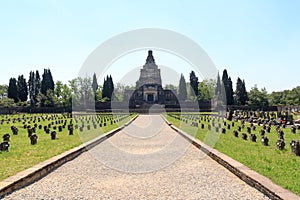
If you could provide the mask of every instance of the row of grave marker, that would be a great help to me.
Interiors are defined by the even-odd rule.
[[[211,123],[207,125],[207,129],[211,132],[213,126],[215,131],[215,132],[219,132],[221,128],[221,133],[226,134],[226,128],[230,131],[231,127],[235,127],[235,122],[238,122],[238,120],[232,121],[231,124],[226,122],[225,119],[219,116],[202,115],[196,114],[167,114],[170,116],[183,122],[188,123],[191,121],[190,126],[199,127],[199,123],[201,129],[205,129],[205,124],[201,121]],[[264,146],[269,146],[269,138],[265,135],[265,131],[266,132],[270,133],[272,125],[270,122],[267,126],[267,122],[262,124],[258,123],[257,125],[260,126],[262,125],[262,129],[260,130],[261,142]],[[276,129],[278,136],[278,138],[276,142],[276,146],[278,150],[283,150],[286,145],[284,139],[284,133],[280,125],[276,125]],[[300,157],[300,145],[298,140],[293,140],[289,143],[293,154]],[[247,133],[251,135],[249,137],[251,142],[256,142],[257,136],[250,131],[256,131],[256,127],[252,121],[247,128]],[[238,129],[233,131],[233,134],[236,138],[245,126],[246,120],[241,120],[241,126],[236,127]],[[291,128],[291,133],[296,134],[296,129],[300,130],[300,126],[291,125],[290,130]],[[247,140],[248,136],[245,132],[241,136],[243,140]],[[218,125],[215,124],[216,119],[218,121]],[[283,129],[287,125],[282,125]],[[221,123],[226,127],[225,129]]]

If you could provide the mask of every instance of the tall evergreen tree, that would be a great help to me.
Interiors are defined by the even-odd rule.
[[[29,93],[30,103],[33,107],[34,106],[36,101],[35,90],[34,91],[35,86],[35,82],[34,84],[35,79],[35,75],[33,71],[31,71],[29,75],[28,86]]]
[[[103,87],[102,94],[102,98],[108,98],[109,95],[107,94],[109,93],[108,88],[108,82],[106,78],[104,78]]]
[[[41,89],[41,84],[39,72],[37,69],[36,72],[32,71],[30,72],[29,77],[28,84],[29,96],[30,102],[32,106],[35,106],[38,101],[37,98],[40,93]]]
[[[222,95],[225,102],[226,99],[226,103],[228,105],[233,105],[233,91],[231,78],[229,77],[226,69],[224,69],[222,77],[222,81],[224,88],[225,92],[226,93]],[[225,97],[226,95],[226,98]]]
[[[26,80],[23,75],[19,76],[18,77],[17,85],[18,97],[22,102],[27,101],[28,95],[28,91],[27,84]]]
[[[41,82],[39,72],[37,69],[34,77],[34,91],[35,99],[36,101],[37,97],[41,90]]]
[[[215,94],[218,98],[221,94],[222,89],[221,88],[221,84],[219,72],[217,76],[217,81],[215,93]]]
[[[108,87],[109,95],[109,99],[112,99],[114,90],[114,85],[113,80],[111,76],[111,74],[108,78]]]
[[[190,82],[191,94],[195,94],[195,96],[198,96],[198,86],[199,82],[198,81],[198,77],[196,76],[194,71],[191,71],[190,76]]]
[[[223,70],[222,81],[223,82],[225,89],[228,84],[228,77],[229,79],[228,73],[226,69]]]
[[[113,95],[114,87],[113,79],[112,79],[111,75],[109,76],[107,75],[106,79],[104,79],[102,94],[102,98],[106,98],[105,97],[111,100]]]
[[[238,105],[245,105],[248,98],[246,89],[245,84],[246,83],[239,78],[237,79],[236,90],[236,101]]]
[[[8,89],[7,94],[8,92],[8,98],[9,98],[13,99],[16,104],[18,101],[18,93],[17,86],[17,82],[15,78],[10,78],[9,83]]]
[[[216,99],[215,99],[217,103],[217,105],[218,107],[223,105],[225,93],[223,85],[221,82],[219,73],[218,72],[217,78],[217,82],[215,92]]]
[[[228,79],[228,93],[226,97],[227,97],[227,104],[229,105],[233,105],[234,103],[234,99],[233,94],[234,96],[232,81],[230,77]]]
[[[181,101],[185,101],[187,97],[187,91],[186,82],[184,77],[182,73],[180,79],[179,84],[178,99]]]
[[[54,83],[52,75],[50,69],[44,69],[44,72],[42,76],[41,87],[41,93],[45,95],[47,95],[47,91],[50,90],[54,91]]]
[[[96,100],[96,93],[98,88],[97,77],[96,79],[96,75],[95,72],[93,76],[92,86],[94,97],[95,102]]]
[[[245,84],[245,80],[243,78],[242,84],[243,82],[242,86],[243,84],[243,105],[245,105],[247,100],[248,100],[248,95]]]

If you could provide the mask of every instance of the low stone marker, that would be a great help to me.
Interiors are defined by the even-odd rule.
[[[37,143],[38,136],[36,134],[32,134],[30,137],[31,146],[32,145],[38,144]]]

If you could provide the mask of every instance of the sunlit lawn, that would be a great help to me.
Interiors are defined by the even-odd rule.
[[[1,138],[4,133],[10,133],[10,146],[8,152],[0,152],[0,181],[34,165],[47,159],[66,151],[100,135],[126,123],[134,116],[132,115],[128,116],[122,120],[113,124],[109,121],[106,122],[106,127],[103,120],[101,128],[100,126],[101,120],[95,130],[91,120],[88,122],[85,118],[84,120],[85,126],[82,132],[74,128],[74,135],[70,135],[67,126],[60,132],[56,129],[57,136],[56,140],[51,140],[50,134],[46,134],[43,129],[36,128],[36,133],[38,137],[38,141],[36,145],[31,145],[27,133],[27,129],[24,129],[23,121],[12,123],[12,120],[7,124],[6,120],[10,118],[10,119],[22,117],[23,115],[11,115],[6,118],[3,114],[0,118],[6,121],[0,127],[0,132]],[[10,128],[12,125],[16,126],[19,131],[18,135],[13,135]],[[48,124],[56,120],[50,120],[46,119],[46,121],[34,122],[43,126]],[[62,118],[62,115],[58,115],[58,118],[61,117],[61,121],[67,121],[66,125],[70,124],[70,118]],[[25,124],[33,127],[34,123],[27,120]],[[34,116],[39,117],[43,115],[38,114],[36,115],[25,115],[27,117]],[[51,126],[50,130],[53,131],[55,126],[60,126],[55,124]],[[88,132],[87,128],[88,123],[91,127]],[[78,120],[79,128],[82,122]],[[75,121],[73,118],[73,123],[75,126]],[[44,115],[49,117],[52,115]]]
[[[177,127],[188,133],[196,136],[196,138],[208,144],[217,150],[225,154],[247,166],[257,172],[267,177],[277,184],[299,195],[300,195],[300,158],[291,153],[290,143],[292,139],[300,140],[300,132],[298,129],[294,135],[289,128],[283,128],[285,141],[286,145],[284,150],[281,151],[276,148],[277,133],[273,125],[270,132],[265,134],[269,139],[269,146],[263,146],[260,141],[261,137],[259,132],[262,127],[261,126],[257,126],[255,131],[251,130],[251,133],[255,133],[257,137],[257,142],[251,142],[246,128],[250,124],[246,124],[244,129],[240,132],[238,138],[234,137],[233,130],[237,130],[237,126],[241,125],[241,122],[235,122],[235,126],[228,131],[226,127],[226,134],[222,134],[220,129],[219,133],[207,130],[208,122],[200,121],[199,128],[190,126],[192,119],[187,122],[180,123],[178,119],[165,115],[167,120]],[[247,133],[248,137],[246,141],[241,138],[241,133]],[[205,128],[201,130],[200,125],[201,123],[205,124]],[[215,124],[218,125],[217,119]],[[222,122],[221,121],[222,127],[224,127]],[[227,121],[227,123],[232,123]]]

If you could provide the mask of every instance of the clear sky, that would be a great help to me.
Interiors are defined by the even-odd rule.
[[[0,84],[8,84],[9,78],[24,74],[27,79],[31,70],[39,70],[41,74],[44,68],[50,68],[55,81],[60,80],[65,82],[76,77],[84,61],[95,48],[108,39],[123,32],[141,28],[160,28],[172,30],[187,36],[199,44],[207,53],[221,72],[226,68],[235,85],[237,77],[244,79],[248,90],[256,84],[259,88],[264,87],[269,91],[290,89],[300,84],[300,1],[294,0],[283,1],[279,0],[219,1],[173,1],[145,0],[111,1],[37,0],[0,0],[0,67],[1,71]],[[135,58],[140,61],[140,65],[144,65],[146,54]],[[113,77],[118,77],[118,70],[111,71]],[[188,80],[188,71],[183,70],[184,74]],[[164,58],[154,57],[159,65],[158,60]]]

